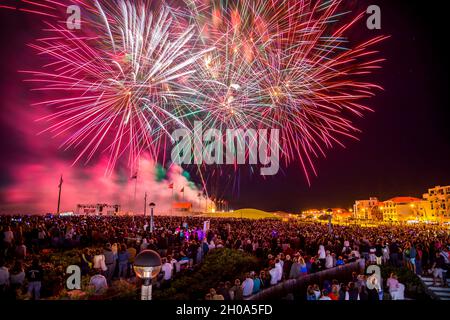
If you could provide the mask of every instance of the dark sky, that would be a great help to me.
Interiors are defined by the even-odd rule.
[[[366,103],[375,110],[356,122],[363,132],[359,135],[360,141],[345,140],[346,149],[338,147],[328,151],[327,158],[319,158],[316,162],[318,176],[313,178],[309,187],[299,166],[294,164],[276,176],[264,180],[258,175],[240,177],[238,186],[222,188],[227,177],[222,177],[209,187],[210,192],[230,200],[232,207],[254,207],[267,210],[297,210],[315,207],[350,207],[354,200],[377,196],[383,199],[401,195],[421,196],[430,186],[450,184],[450,130],[448,113],[449,103],[449,66],[447,42],[448,29],[446,13],[429,4],[403,0],[367,1],[357,1],[361,8],[370,4],[378,4],[382,11],[382,34],[392,36],[378,47],[386,61],[383,65],[383,69],[376,72],[371,80],[385,89]],[[10,120],[10,99],[14,99],[18,108],[24,108],[29,102],[27,96],[28,89],[16,71],[29,65],[29,51],[23,45],[33,39],[33,24],[30,19],[7,10],[0,10],[0,26],[2,42],[0,74],[0,93],[4,99],[0,103],[1,137],[0,186],[6,188],[12,183],[11,168],[18,163],[25,163],[37,155],[25,143],[27,131],[16,129]],[[380,32],[363,29],[368,36],[380,34]],[[20,112],[15,120],[21,122]]]
[[[338,206],[346,208],[350,207],[354,200],[377,196],[383,200],[400,195],[421,196],[430,186],[450,184],[450,168],[449,67],[448,50],[446,43],[448,32],[448,19],[444,10],[439,10],[434,6],[412,1],[390,0],[386,1],[360,1],[360,5],[371,4],[378,4],[382,11],[382,34],[392,36],[379,47],[386,60],[382,70],[375,74],[374,81],[382,85],[385,89],[367,103],[376,111],[356,122],[363,131],[359,141],[346,140],[346,150],[339,147],[329,151],[327,158],[318,159],[317,164],[318,177],[312,179],[311,187],[307,185],[299,167],[291,166],[282,177],[270,178],[266,181],[257,176],[247,181],[241,181],[239,201],[233,201],[237,207],[250,207],[255,206],[270,210],[296,210],[308,208]]]

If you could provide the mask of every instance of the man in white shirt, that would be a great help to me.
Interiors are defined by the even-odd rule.
[[[277,267],[272,267],[274,268],[270,269],[269,273],[271,277],[270,284],[272,285],[276,285],[278,282],[278,272],[276,268]]]
[[[279,259],[276,259],[275,268],[277,271],[277,282],[278,282],[282,280],[283,270],[282,264]]]
[[[170,281],[172,277],[173,267],[172,263],[168,262],[166,258],[163,258],[161,271],[162,271],[164,275],[163,278],[164,281]]]
[[[247,274],[246,272],[245,279],[242,284],[243,295],[244,299],[246,297],[248,297],[252,294],[253,290],[253,279],[248,272]],[[254,273],[253,274],[254,276]]]
[[[326,269],[330,269],[333,268],[334,264],[334,260],[332,255],[331,254],[329,250],[327,250],[326,253],[325,263],[325,267]]]

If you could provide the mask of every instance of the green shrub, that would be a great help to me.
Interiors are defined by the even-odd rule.
[[[154,299],[165,300],[202,300],[211,287],[216,287],[220,281],[229,281],[233,282],[236,278],[242,278],[245,273],[256,269],[258,264],[256,258],[241,251],[224,248],[212,250],[206,257],[204,262],[194,271],[188,271],[183,273],[180,278],[173,280],[169,288],[161,290],[155,290],[154,295]]]

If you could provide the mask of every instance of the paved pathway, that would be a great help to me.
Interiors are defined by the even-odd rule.
[[[433,278],[431,277],[424,276],[420,276],[421,279],[430,291],[434,293],[439,300],[450,300],[450,288],[439,287],[433,286]],[[447,279],[447,284],[450,285],[450,279]],[[441,286],[441,284],[440,280],[436,283]]]

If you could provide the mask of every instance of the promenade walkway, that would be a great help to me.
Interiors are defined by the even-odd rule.
[[[422,281],[426,286],[432,295],[433,294],[437,299],[442,300],[450,300],[450,288],[448,287],[441,287],[433,286],[433,279],[432,277],[424,276],[419,276]],[[448,278],[447,280],[447,284],[450,285],[450,281]],[[440,285],[440,282],[436,283]]]

